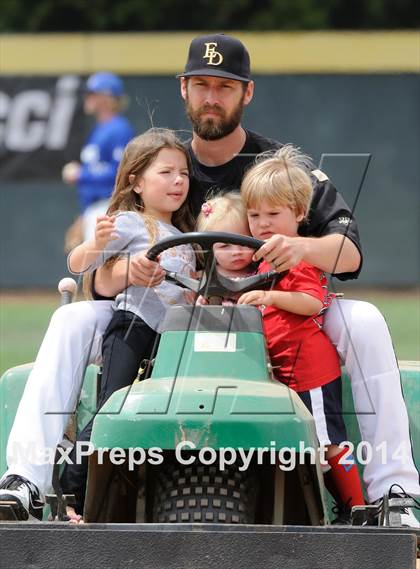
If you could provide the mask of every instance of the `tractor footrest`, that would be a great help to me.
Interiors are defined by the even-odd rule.
[[[17,517],[15,509],[16,503],[12,501],[1,501],[0,504],[0,521],[18,521],[18,517]]]
[[[367,505],[363,506],[353,506],[351,514],[352,525],[357,526],[379,526],[379,507],[376,505]]]
[[[45,494],[46,504],[50,505],[51,511],[51,516],[53,520],[62,521],[66,520],[66,506],[74,506],[76,503],[75,496],[72,494],[63,494],[59,496],[55,494]]]
[[[414,499],[410,497],[389,497],[385,496],[383,500],[383,507],[381,512],[380,521],[380,525],[392,527],[401,527],[401,510],[407,508],[412,508],[416,506]]]

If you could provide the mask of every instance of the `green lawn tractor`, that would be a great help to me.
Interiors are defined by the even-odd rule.
[[[200,281],[169,272],[166,278],[210,298],[209,306],[174,306],[167,311],[157,352],[133,384],[114,393],[95,418],[90,446],[82,450],[89,454],[89,472],[83,525],[71,527],[63,522],[28,524],[16,522],[0,524],[0,536],[17,539],[24,526],[35,530],[40,541],[73,548],[71,557],[92,567],[191,567],[289,567],[294,568],[365,567],[414,568],[417,537],[416,531],[399,527],[394,503],[390,500],[380,514],[368,507],[354,510],[352,526],[330,526],[331,505],[324,486],[313,418],[295,392],[273,378],[263,331],[261,312],[254,306],[222,306],[219,299],[260,287],[269,288],[279,275],[272,272],[235,281],[215,272],[212,245],[218,242],[233,243],[258,249],[262,243],[252,238],[221,233],[191,234],[163,240],[149,250],[151,260],[167,249],[183,243],[192,243],[204,250],[203,275]],[[30,366],[11,369],[0,379],[0,475],[4,470],[7,437]],[[419,366],[402,369],[403,384],[410,407],[417,463],[419,459],[419,415],[412,411],[419,401]],[[87,372],[77,415],[77,425],[80,430],[95,410],[98,369],[91,365]],[[349,434],[355,444],[360,440],[355,414],[345,414]],[[97,545],[96,553],[82,551],[88,535]],[[345,377],[345,410],[350,408],[351,393]],[[43,528],[50,527],[47,537]]]

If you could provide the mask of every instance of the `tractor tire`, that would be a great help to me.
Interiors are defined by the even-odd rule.
[[[256,477],[252,471],[240,471],[234,464],[222,472],[213,466],[194,465],[190,466],[177,465],[172,469],[161,470],[157,476],[154,494],[153,522],[164,523],[210,523],[251,524],[255,522],[256,502],[257,498]]]

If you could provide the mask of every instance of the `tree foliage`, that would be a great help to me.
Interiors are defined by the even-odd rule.
[[[3,0],[0,27],[0,32],[78,32],[151,31],[248,30],[252,31],[267,30],[361,29],[382,29],[417,28],[420,22],[419,3],[415,0],[302,0],[92,0],[38,0],[29,6],[28,0]]]

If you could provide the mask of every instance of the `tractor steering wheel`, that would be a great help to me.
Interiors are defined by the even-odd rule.
[[[269,289],[286,275],[289,271],[279,273],[275,270],[239,279],[239,280],[223,276],[217,272],[212,246],[216,243],[227,243],[247,247],[257,251],[265,242],[251,237],[223,232],[190,232],[177,237],[171,237],[163,239],[149,249],[146,257],[151,260],[156,261],[159,254],[168,249],[182,244],[197,244],[202,248],[204,257],[204,274],[201,279],[194,279],[183,274],[166,271],[166,279],[206,297],[227,297],[257,289]]]

